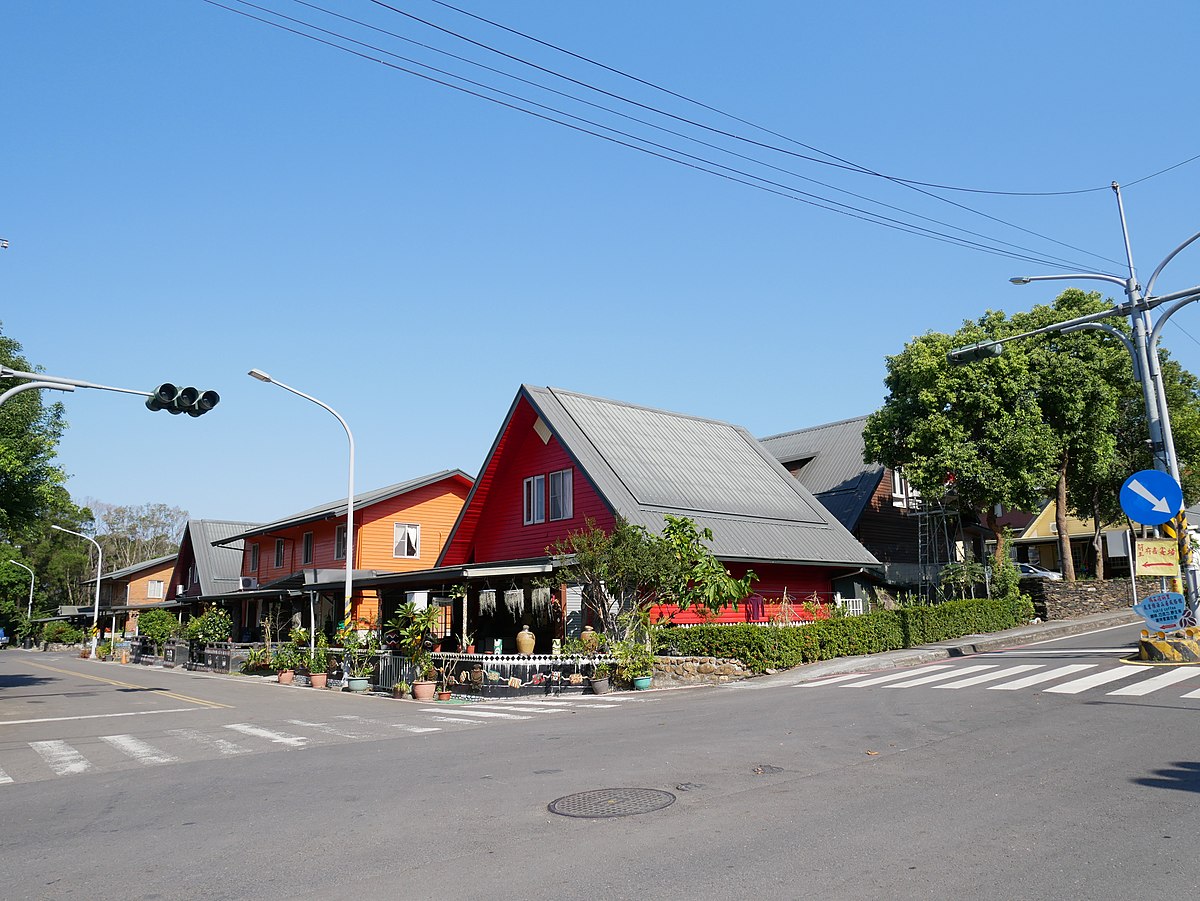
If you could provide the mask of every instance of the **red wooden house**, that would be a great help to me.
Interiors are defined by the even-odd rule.
[[[555,540],[583,527],[589,519],[602,528],[611,528],[617,517],[660,533],[666,514],[685,516],[714,532],[713,550],[735,576],[754,569],[757,602],[724,612],[718,620],[731,622],[770,618],[784,591],[797,601],[813,594],[828,602],[837,576],[879,564],[751,435],[737,426],[549,388],[520,387],[434,570],[374,580],[384,593],[385,610],[407,590],[447,591],[452,585],[469,585],[465,627],[488,649],[488,638],[501,638],[507,645],[529,615],[492,603],[497,593],[527,591],[530,576],[549,577],[559,563],[548,552]],[[576,633],[582,624],[577,595],[565,588],[559,590],[566,620],[536,626],[539,651],[549,650],[552,637]],[[695,613],[681,614],[678,622],[696,621]],[[458,614],[455,632],[464,625]]]

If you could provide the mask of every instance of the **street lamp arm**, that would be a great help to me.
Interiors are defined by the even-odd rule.
[[[1172,305],[1166,312],[1162,313],[1150,333],[1149,346],[1151,352],[1156,352],[1157,345],[1164,325],[1175,312],[1187,305],[1200,299],[1200,285],[1196,288],[1189,289],[1190,295]],[[1165,299],[1155,299],[1165,303]]]
[[[98,638],[97,634],[99,618],[100,589],[103,571],[103,551],[99,543],[93,538],[83,533],[52,524],[52,529],[77,536],[90,542],[96,547],[98,556],[97,563],[93,626],[91,645],[91,655],[93,659],[97,656],[96,649]]]
[[[32,619],[32,608],[33,598],[36,576],[33,569],[13,559],[5,561],[19,567],[30,573],[30,584],[27,615],[27,619]]]
[[[13,370],[7,367],[0,366],[0,378],[15,378],[28,379],[51,384],[55,386],[66,386],[61,390],[71,390],[76,387],[105,390],[148,397],[154,396],[152,392],[104,385],[81,380],[47,375],[43,373],[36,373]]]
[[[1114,283],[1125,289],[1129,286],[1127,280],[1114,276],[1098,273],[1077,273],[1075,274],[1028,276],[1016,277],[1009,280],[1012,284],[1022,285],[1040,281],[1063,280],[1099,280]]]
[[[1135,348],[1131,340],[1125,335],[1113,327],[1105,324],[1088,322],[1061,329],[1063,334],[1089,329],[1101,331],[1120,341],[1124,346],[1136,363],[1137,356]]]
[[[1200,238],[1200,232],[1197,232],[1182,243],[1167,255],[1153,272],[1149,280],[1145,289],[1145,293],[1148,297],[1152,292],[1154,284],[1158,276],[1165,267],[1183,250]]]
[[[33,382],[28,382],[17,385],[0,395],[0,405],[2,405],[13,396],[28,390],[41,389],[45,389],[60,390],[66,392],[74,392],[74,386],[44,381],[35,381]]]

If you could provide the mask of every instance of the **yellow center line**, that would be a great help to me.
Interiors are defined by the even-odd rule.
[[[33,663],[30,665],[46,670],[67,675],[108,684],[119,687],[155,691],[158,695],[211,708],[229,708],[233,705],[187,696],[167,690],[158,691],[150,686],[129,683],[103,677],[84,674],[37,663]]]

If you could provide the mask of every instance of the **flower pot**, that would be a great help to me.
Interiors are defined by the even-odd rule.
[[[475,654],[475,644],[468,644],[465,648],[464,653],[469,654]]]
[[[281,684],[293,684],[295,674],[293,670],[283,670],[278,672],[277,677],[277,681]]]
[[[412,685],[412,695],[414,700],[423,701],[433,700],[435,694],[436,684],[433,680],[417,680]]]
[[[452,692],[448,691],[436,691],[436,697],[438,701],[446,701],[450,700],[452,696]]]
[[[309,675],[310,684],[313,688],[320,689],[326,689],[327,683],[328,673],[313,673]]]
[[[648,690],[651,686],[652,680],[652,676],[639,676],[633,678],[632,682],[634,690]]]
[[[346,679],[347,688],[352,692],[366,692],[369,687],[369,677],[357,677],[351,676]]]
[[[610,689],[610,681],[608,676],[601,678],[593,678],[588,680],[593,694],[600,695],[609,693]]]

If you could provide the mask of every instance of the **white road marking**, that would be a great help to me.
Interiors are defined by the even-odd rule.
[[[1174,669],[1167,671],[1129,686],[1107,693],[1112,696],[1142,696],[1157,690],[1194,677],[1200,674],[1200,669],[1194,667]]]
[[[1090,635],[1094,635],[1109,631],[1120,629],[1127,629],[1133,626],[1140,626],[1144,624],[1137,622],[1132,622],[1119,625],[1102,628],[1091,631],[1085,634]],[[1073,636],[1064,636],[1031,643],[1031,646],[1037,646],[1062,641],[1070,640],[1079,637],[1077,634]],[[1067,651],[1072,649],[1063,649]]]
[[[246,748],[228,740],[193,729],[174,729],[167,730],[167,734],[192,742],[202,744],[215,749],[224,756],[232,756],[245,753],[251,753],[250,749]]]
[[[561,712],[566,712],[564,708],[547,706],[545,707],[489,703],[487,706],[489,710],[498,710],[549,714]]]
[[[525,715],[478,710],[456,710],[456,714],[469,717],[494,718],[517,720],[527,720],[533,718]],[[441,713],[441,708],[423,708],[421,712],[432,713]]]
[[[586,700],[574,701],[546,700],[526,703],[535,704],[540,706],[553,707],[556,709],[569,709],[573,708],[580,709],[610,709],[620,705],[611,703],[594,703]]]
[[[969,666],[947,672],[942,672],[924,676],[908,681],[885,685],[884,687],[889,689],[914,687],[955,678],[961,674],[972,673],[977,673],[983,670],[991,670],[995,668],[996,664]]]
[[[92,765],[86,758],[66,742],[59,740],[30,742],[30,746],[55,773],[60,776],[80,774],[90,769]]]
[[[411,733],[418,734],[432,732],[441,731],[440,727],[423,727],[413,726],[403,723],[398,723],[357,715],[337,715],[337,719],[346,719],[354,721],[383,726]]]
[[[863,678],[865,674],[860,672],[838,675],[802,683],[799,683],[793,687],[803,688],[820,687],[859,678]]]
[[[1129,647],[1123,648],[1097,648],[1083,649],[1067,648],[1055,650],[1010,650],[987,652],[979,656],[989,657],[994,656],[1013,656],[1018,657],[1031,655],[1060,656],[1067,654],[1098,654],[1129,655],[1134,653],[1134,649]]]
[[[145,765],[155,765],[176,762],[178,758],[160,750],[132,735],[123,734],[119,735],[101,736],[102,740]]]
[[[483,725],[480,721],[475,719],[460,718],[445,716],[433,716],[431,719],[438,722],[458,724]],[[426,731],[415,728],[410,731]]]
[[[2,770],[0,770],[0,784],[9,784],[14,782],[13,778],[9,776]]]
[[[358,740],[371,737],[365,733],[345,730],[325,723],[311,722],[294,719],[290,719],[286,721],[291,724],[317,730],[323,733],[343,738]]]
[[[1059,685],[1044,690],[1049,693],[1076,694],[1089,689],[1133,675],[1137,671],[1132,667],[1120,667],[1093,674]]]
[[[899,672],[894,672],[887,675],[870,678],[860,682],[856,682],[843,686],[851,688],[867,687],[904,679],[912,678],[916,673],[927,673],[948,668],[951,664],[940,664],[921,668],[920,670],[909,669]]]
[[[302,747],[308,742],[308,738],[282,732],[278,732],[250,724],[240,723],[226,725],[224,728],[255,737],[266,739],[274,743],[286,744],[291,747]]]
[[[958,681],[936,686],[941,689],[959,689],[998,680],[1036,669],[1040,669],[1044,665],[1034,664],[1026,664],[1007,668],[994,672],[985,673]]]
[[[1045,672],[1039,673],[1000,685],[988,686],[987,690],[1017,690],[1046,682],[1081,671],[1094,668],[1097,664],[1069,664]]]
[[[200,709],[195,707],[188,708],[166,709],[122,712],[116,713],[54,717],[19,720],[0,721],[0,726],[49,722],[70,721],[104,718],[188,712]]]

